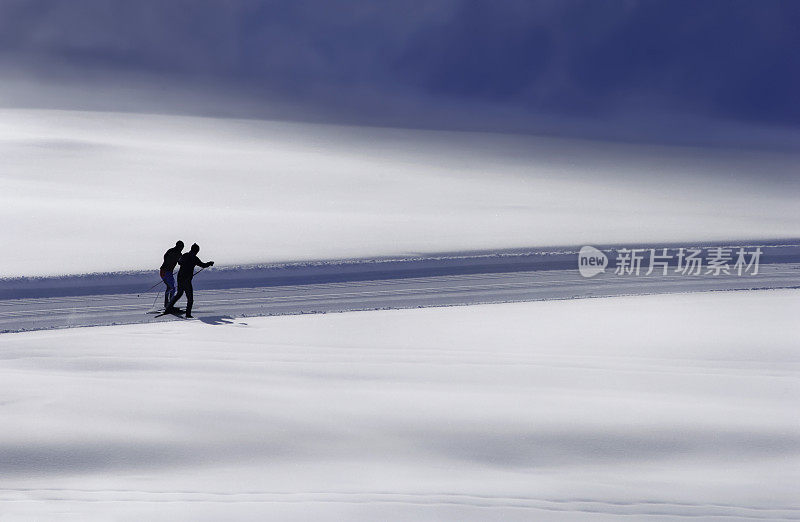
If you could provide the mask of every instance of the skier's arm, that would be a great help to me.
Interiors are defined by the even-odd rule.
[[[206,268],[211,266],[215,263],[212,261],[206,263],[202,262],[199,258],[197,258],[198,263],[198,267],[199,266]]]

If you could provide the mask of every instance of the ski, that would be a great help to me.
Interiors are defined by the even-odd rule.
[[[177,308],[170,308],[172,309],[165,310],[155,315],[155,318],[161,317],[167,315],[172,315],[177,317],[181,317],[181,315],[185,313],[185,311],[181,309]]]

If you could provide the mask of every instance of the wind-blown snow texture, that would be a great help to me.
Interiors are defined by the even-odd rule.
[[[18,109],[0,109],[0,229],[0,277],[51,275],[157,269],[164,251],[178,239],[201,244],[200,258],[228,265],[535,246],[782,238],[797,237],[799,229],[797,155],[788,153],[605,144],[574,140],[482,134],[399,130],[167,116]]]
[[[98,328],[2,335],[0,359],[0,500],[5,519],[236,520],[599,520],[671,520],[684,517],[785,520],[800,518],[800,427],[795,410],[800,391],[800,339],[796,336],[798,290],[632,297],[468,307],[245,319],[214,326],[197,322]]]

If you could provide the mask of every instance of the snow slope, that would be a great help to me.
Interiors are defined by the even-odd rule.
[[[294,260],[327,259],[547,245],[781,238],[800,236],[798,158],[795,154],[616,144],[537,137],[345,127],[306,124],[134,114],[0,108],[0,277],[154,269],[160,265],[160,255],[178,239],[202,245],[201,257],[226,265]]]
[[[627,297],[450,308],[253,318],[215,325],[182,322],[0,335],[0,519],[7,520],[624,520],[724,517],[728,520],[800,519],[800,424],[796,415],[800,389],[800,338],[796,334],[800,290]]]

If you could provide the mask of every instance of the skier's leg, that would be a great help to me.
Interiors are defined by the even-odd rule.
[[[177,293],[170,301],[166,307],[166,311],[172,309],[177,301],[183,296],[184,292],[184,286],[185,282],[179,279],[177,287]]]
[[[175,283],[173,275],[171,272],[163,272],[162,275],[162,279],[166,286],[165,294],[164,298],[165,308],[167,308],[170,302],[175,295],[176,290],[175,287]]]
[[[193,288],[190,280],[186,285],[185,290],[187,298],[186,317],[192,317],[191,312],[193,304]]]
[[[176,286],[174,278],[171,272],[168,276],[170,287],[169,292],[170,290],[170,300],[175,297],[176,291]]]

